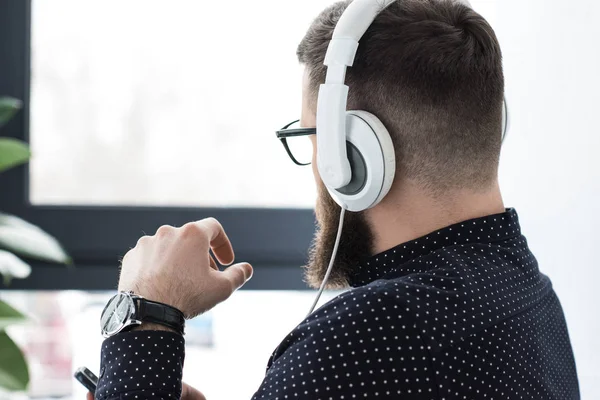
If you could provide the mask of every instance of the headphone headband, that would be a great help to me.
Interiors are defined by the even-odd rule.
[[[320,86],[318,97],[317,114],[317,132],[327,132],[317,136],[318,150],[317,155],[319,172],[323,181],[328,187],[339,188],[349,184],[351,177],[351,170],[346,151],[346,117],[348,86],[344,84],[347,67],[353,64],[360,39],[380,12],[397,0],[353,0],[348,6],[337,23],[325,57],[324,64],[328,67],[325,83]]]

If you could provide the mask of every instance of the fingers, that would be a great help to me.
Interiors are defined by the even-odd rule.
[[[207,234],[211,248],[218,261],[223,265],[230,265],[234,260],[234,252],[231,243],[222,226],[215,218],[207,218],[193,223],[203,230]]]
[[[227,268],[223,271],[218,273],[220,289],[218,292],[219,301],[223,301],[229,297],[236,290],[242,286],[252,277],[253,271],[252,266],[247,263],[238,263]]]
[[[196,389],[190,386],[185,383],[183,383],[182,387],[182,391],[181,400],[206,400],[205,396]]]
[[[90,392],[88,392],[86,396],[86,400],[94,400],[94,395]]]

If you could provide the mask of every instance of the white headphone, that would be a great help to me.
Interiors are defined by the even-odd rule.
[[[353,0],[348,6],[337,23],[325,57],[324,64],[327,68],[326,81],[320,87],[318,95],[317,116],[317,165],[321,178],[333,199],[343,208],[355,212],[365,210],[376,205],[387,195],[393,182],[396,168],[395,153],[391,138],[386,128],[376,116],[366,111],[347,111],[348,86],[344,84],[347,67],[353,65],[359,41],[379,13],[398,0]],[[508,111],[505,99],[503,110],[503,140],[508,129]],[[469,0],[458,0],[471,7]]]

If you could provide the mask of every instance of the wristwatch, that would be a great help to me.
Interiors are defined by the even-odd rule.
[[[159,324],[170,328],[183,335],[184,333],[185,319],[183,312],[169,305],[157,302],[151,301],[131,292],[119,292],[109,300],[102,313],[101,318],[101,327],[102,335],[106,338],[131,329],[145,322],[149,322]]]

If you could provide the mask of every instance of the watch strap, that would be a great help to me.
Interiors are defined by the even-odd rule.
[[[183,335],[184,334],[185,320],[184,314],[179,310],[166,304],[152,301],[144,298],[139,298],[138,301],[137,313],[136,317],[141,321],[154,323],[168,327]]]

